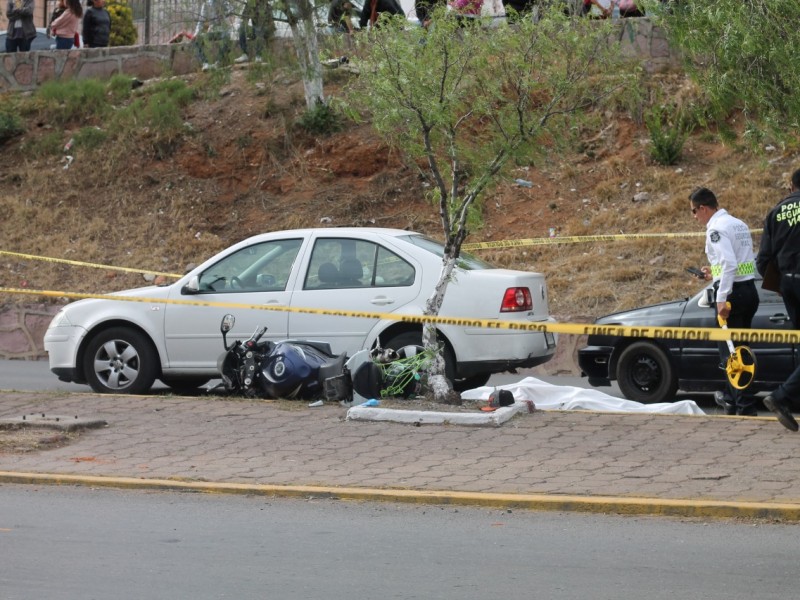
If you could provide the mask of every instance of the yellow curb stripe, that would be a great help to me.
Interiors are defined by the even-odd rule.
[[[312,497],[344,500],[373,501],[419,504],[438,504],[546,511],[562,511],[635,515],[686,516],[690,517],[778,519],[784,521],[800,521],[800,504],[784,503],[667,499],[632,497],[519,494],[340,487],[329,486],[242,484],[120,477],[85,476],[0,471],[0,483],[13,483],[59,485],[77,485],[126,489],[144,489],[170,491],[189,491],[209,493],[257,495],[290,498],[305,498]]]

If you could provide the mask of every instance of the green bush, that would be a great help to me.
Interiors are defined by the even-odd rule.
[[[106,4],[106,8],[110,15],[111,21],[111,29],[109,43],[110,46],[128,46],[136,44],[138,33],[133,21],[133,11],[128,5],[127,0],[111,0]]]
[[[680,160],[684,144],[688,136],[689,130],[687,120],[682,111],[672,107],[662,105],[653,107],[645,115],[645,124],[648,130],[651,142],[650,155],[655,162],[664,165],[674,165]]]
[[[36,137],[24,143],[21,149],[21,153],[27,157],[40,158],[63,153],[63,149],[66,142],[63,131],[52,131],[40,136]]]
[[[23,133],[24,129],[21,118],[17,115],[9,112],[0,111],[0,145],[1,145],[12,138]]]
[[[108,138],[108,133],[105,131],[97,127],[84,127],[74,134],[74,146],[81,148],[95,148],[102,145]]]
[[[112,76],[107,85],[108,93],[113,103],[120,103],[126,101],[130,98],[133,88],[133,83],[134,79],[130,76],[122,74],[116,74]]]
[[[298,126],[308,132],[317,135],[328,135],[341,130],[343,126],[341,117],[327,104],[323,103],[319,103],[312,109],[305,112],[297,122]]]
[[[197,94],[195,90],[187,86],[183,80],[177,79],[166,80],[158,81],[147,89],[148,93],[152,95],[163,94],[168,98],[168,101],[173,103],[182,108],[187,106],[196,98]]]
[[[39,105],[40,118],[52,125],[62,126],[75,122],[81,123],[94,118],[103,118],[111,108],[106,95],[106,86],[98,80],[91,79],[77,80],[73,79],[64,81],[49,81],[42,85],[36,92],[36,98],[41,101]]]

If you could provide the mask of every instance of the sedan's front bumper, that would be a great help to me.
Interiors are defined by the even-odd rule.
[[[46,332],[44,338],[44,348],[48,354],[50,370],[62,381],[82,383],[78,361],[78,351],[81,341],[86,333],[84,328],[73,326],[51,326]]]
[[[583,374],[587,376],[590,384],[594,386],[609,386],[612,378],[611,368],[611,356],[613,352],[613,347],[609,346],[587,346],[578,350],[578,365]]]

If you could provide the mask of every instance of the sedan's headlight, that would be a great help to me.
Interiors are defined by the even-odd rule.
[[[73,325],[69,319],[67,313],[65,309],[61,309],[54,317],[50,324],[49,328],[58,327],[72,327]]]

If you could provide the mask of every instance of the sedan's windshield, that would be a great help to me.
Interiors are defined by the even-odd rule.
[[[400,236],[399,238],[426,250],[440,257],[444,256],[444,245],[427,237],[419,235]],[[462,251],[457,262],[457,266],[465,270],[474,270],[493,269],[494,267],[488,263],[469,254]]]

